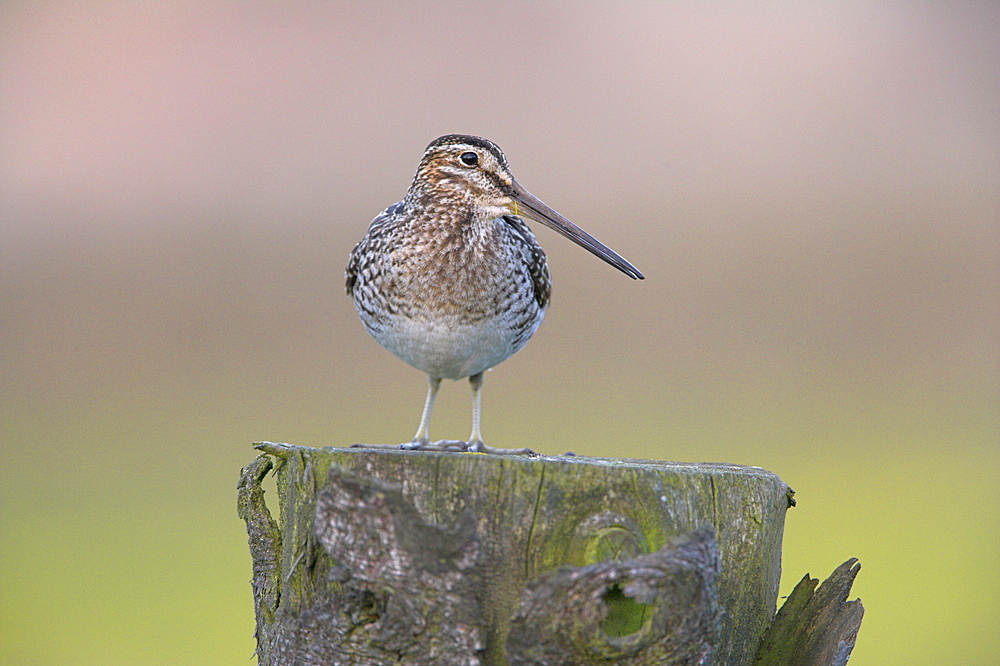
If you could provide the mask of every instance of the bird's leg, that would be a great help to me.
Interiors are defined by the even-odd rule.
[[[468,444],[470,447],[483,444],[481,433],[481,394],[483,382],[483,373],[481,372],[469,377],[469,381],[472,392],[472,430]]]
[[[429,425],[436,397],[441,383],[441,378],[428,376],[428,389],[420,422],[416,433],[412,441],[408,443],[401,444],[399,448],[406,449],[427,449],[430,443],[429,436]]]
[[[412,441],[397,445],[381,444],[355,444],[352,448],[395,449],[433,451],[465,451],[467,447],[465,442],[453,440],[445,440],[431,443],[429,437],[429,425],[436,397],[442,379],[428,376],[428,390],[419,426],[417,431]]]
[[[483,372],[468,377],[472,391],[472,432],[467,446],[466,451],[474,453],[508,454],[523,455],[538,455],[528,448],[514,449],[501,449],[488,446],[483,442],[481,432],[481,394],[483,382]]]
[[[453,440],[443,440],[436,442],[431,442],[429,438],[429,425],[435,401],[441,382],[441,378],[428,376],[428,391],[419,427],[412,441],[401,444],[399,448],[405,450],[440,451],[465,451],[467,447],[465,442]]]
[[[480,453],[524,455],[538,456],[531,450],[526,448],[514,449],[491,448],[482,441],[480,421],[481,411],[481,392],[483,381],[483,372],[469,377],[472,390],[472,433],[468,443],[456,440],[443,440],[431,443],[429,436],[429,425],[435,401],[441,382],[440,378],[428,377],[428,390],[419,427],[412,441],[398,445],[399,449],[409,450],[466,452]],[[397,448],[393,445],[373,444],[375,445],[354,445],[359,448]]]

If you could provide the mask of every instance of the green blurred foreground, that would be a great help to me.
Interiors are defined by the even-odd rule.
[[[251,435],[239,418],[212,419],[209,414],[180,423],[173,418],[197,408],[176,403],[172,414],[165,406],[135,405],[141,419],[129,419],[126,405],[56,414],[41,407],[32,413],[5,414],[4,482],[0,518],[2,533],[0,624],[3,635],[0,664],[246,664],[253,654],[253,614],[245,533],[234,512],[235,487],[239,466],[252,459]],[[848,439],[823,443],[843,459],[841,466],[820,465],[808,450],[768,465],[797,489],[799,506],[788,513],[782,595],[806,572],[824,579],[846,557],[859,556],[864,566],[854,592],[864,600],[867,611],[854,663],[990,664],[1000,653],[997,631],[997,525],[988,515],[997,502],[996,470],[999,460],[988,428],[978,434],[956,424],[955,432],[936,432],[941,441],[965,442],[947,456],[933,455],[932,442],[900,442],[884,436],[861,442]],[[657,432],[632,431],[621,445],[584,442],[556,445],[558,422],[546,422],[542,436],[527,442],[547,450],[567,448],[590,454],[713,459],[762,462],[769,456],[737,446],[698,451],[699,446],[667,443]],[[463,428],[460,402],[444,422]],[[599,394],[577,393],[573,401],[600,403]],[[288,412],[287,420],[308,423],[314,414]],[[516,414],[493,412],[492,424],[518,418]],[[406,434],[412,419],[391,419],[390,423]],[[698,441],[700,432],[687,437],[672,432],[670,442]],[[965,637],[957,644],[932,638],[941,634]],[[409,381],[417,401],[421,381]],[[307,433],[298,439],[321,444]],[[979,414],[980,423],[989,424],[989,414]]]

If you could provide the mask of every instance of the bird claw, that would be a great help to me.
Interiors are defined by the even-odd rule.
[[[401,450],[432,451],[445,451],[464,452],[468,446],[465,442],[458,440],[440,440],[435,442],[431,442],[426,440],[416,440],[400,444],[396,447],[390,445],[390,448],[397,448]]]
[[[440,440],[435,442],[415,440],[397,445],[355,445],[370,448],[387,448],[403,450],[449,452],[484,453],[498,455],[525,455],[539,458],[539,454],[528,448],[516,448],[512,449],[496,448],[487,445],[481,441],[466,442],[459,440]]]
[[[471,453],[484,453],[496,455],[526,455],[532,457],[540,457],[539,454],[528,448],[516,448],[510,449],[490,447],[481,441],[468,443],[465,451]]]
[[[417,440],[398,444],[354,444],[349,448],[363,448],[420,451],[482,453],[497,455],[524,455],[535,458],[541,457],[539,454],[528,448],[495,448],[487,445],[481,441],[467,442],[459,440],[441,440],[434,442]]]

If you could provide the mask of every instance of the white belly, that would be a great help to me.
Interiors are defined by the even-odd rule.
[[[539,309],[526,331],[523,326],[515,326],[503,315],[473,324],[462,323],[451,317],[440,317],[432,320],[396,317],[380,326],[367,320],[362,312],[362,319],[369,331],[382,346],[404,361],[433,377],[452,379],[459,379],[480,373],[502,362],[523,347],[542,321],[544,310]]]

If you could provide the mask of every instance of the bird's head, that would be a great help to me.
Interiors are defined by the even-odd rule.
[[[420,196],[426,205],[429,201],[441,205],[475,209],[482,217],[492,219],[514,212],[514,193],[515,183],[506,159],[499,147],[484,138],[465,135],[448,135],[436,139],[427,147],[419,165],[411,187],[411,193]]]
[[[467,135],[453,134],[440,137],[429,144],[421,160],[407,197],[420,205],[456,210],[465,209],[471,211],[473,219],[492,220],[510,214],[528,218],[549,227],[578,244],[634,279],[643,279],[643,275],[626,260],[548,206],[517,183],[512,174],[506,158],[498,146],[488,139]]]

